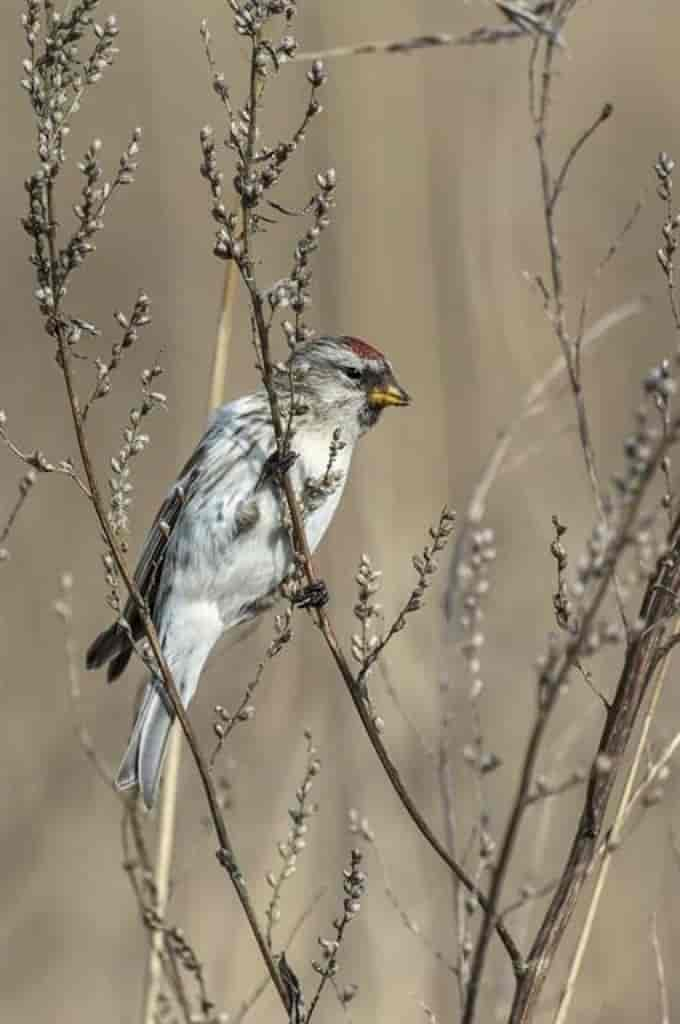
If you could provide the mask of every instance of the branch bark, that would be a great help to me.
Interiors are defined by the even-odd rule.
[[[412,799],[385,747],[367,708],[356,680],[326,610],[318,607],[313,614],[374,750],[395,792],[413,823],[430,846],[464,887],[471,893],[485,911],[507,952],[515,974],[519,976],[523,968],[522,955],[505,924],[492,910],[484,894],[435,835]],[[236,262],[249,294],[253,319],[260,351],[262,380],[268,396],[277,451],[281,460],[285,454],[287,439],[274,386],[270,345],[270,327],[266,320],[262,293],[257,287],[254,275],[254,264],[250,251],[250,236],[247,227],[250,212],[244,199],[242,209],[243,224],[242,253]],[[293,547],[310,587],[319,582],[306,536],[301,511],[289,476],[286,472],[281,479],[281,488],[290,518]],[[246,177],[254,156],[259,96],[255,71],[255,46],[253,46],[248,113],[249,136],[244,163]]]
[[[149,643],[170,701],[190,748],[202,782],[219,845],[217,856],[220,863],[227,870],[252,932],[284,1008],[288,1012],[289,997],[259,924],[247,890],[219,804],[207,762],[201,751],[161,649],[160,642],[145,602],[140,594],[109,524],[89,450],[83,420],[72,371],[72,357],[64,330],[64,324],[60,311],[59,299],[61,287],[56,236],[57,223],[54,198],[54,177],[47,176],[44,187],[45,193],[44,202],[48,224],[47,232],[51,285],[55,301],[51,320],[57,343],[58,359],[63,376],[78,446],[94,509],[103,536],[126,588],[138,609],[145,635]]]
[[[676,593],[680,592],[680,517],[676,517],[670,536],[670,552],[662,559],[654,577],[647,587],[638,618],[646,626],[629,641],[626,657],[614,699],[607,713],[578,826],[560,882],[528,956],[525,975],[518,982],[509,1024],[524,1024],[531,1020],[555,954],[570,919],[598,847],[609,799],[642,702],[662,658],[668,657],[664,645],[668,624],[677,614]]]

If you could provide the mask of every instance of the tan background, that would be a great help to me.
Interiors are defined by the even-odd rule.
[[[445,500],[462,509],[497,431],[513,416],[527,388],[556,355],[555,341],[522,272],[545,270],[536,163],[527,111],[527,46],[443,50],[408,57],[366,57],[332,63],[325,107],[278,198],[299,205],[319,168],[337,167],[340,203],[317,266],[314,319],[324,329],[361,335],[387,351],[416,402],[411,410],[388,415],[358,453],[348,494],[320,557],[340,635],[352,632],[353,567],[364,550],[385,573],[384,603],[389,615],[413,582],[409,559]],[[11,563],[0,568],[1,825],[0,1008],[7,1021],[111,1022],[137,1020],[146,940],[121,863],[118,805],[85,760],[76,740],[61,626],[52,609],[62,571],[75,574],[75,642],[79,653],[108,619],[97,530],[81,496],[67,480],[41,479],[10,537]],[[136,470],[135,545],[165,488],[201,431],[222,267],[211,257],[212,231],[197,139],[202,122],[220,122],[198,36],[199,17],[209,15],[219,63],[238,96],[246,70],[244,50],[233,40],[225,5],[118,1],[122,54],[116,67],[90,95],[71,139],[72,158],[99,134],[112,169],[135,123],[145,130],[139,181],[116,201],[94,257],[78,275],[67,308],[112,330],[111,310],[130,307],[140,286],[154,299],[154,325],[121,372],[115,393],[93,416],[93,437],[102,474],[136,392],[139,371],[161,353],[170,412],[152,423],[153,446]],[[613,472],[645,369],[673,349],[674,341],[654,251],[662,215],[650,169],[660,147],[680,155],[678,40],[680,13],[672,0],[636,4],[602,0],[581,6],[571,25],[555,91],[554,129],[560,154],[607,99],[617,111],[579,160],[564,200],[561,219],[569,294],[577,298],[641,193],[648,199],[635,230],[596,288],[594,316],[642,292],[652,297],[646,314],[618,329],[587,368],[587,391],[602,472]],[[256,904],[266,905],[265,872],[279,863],[275,849],[304,764],[303,728],[312,728],[325,766],[316,786],[320,809],[298,874],[284,890],[282,937],[320,884],[329,887],[290,955],[308,987],[317,934],[327,934],[340,898],[339,873],[350,846],[345,813],[353,805],[369,816],[399,900],[441,949],[453,951],[449,880],[444,869],[419,840],[381,773],[309,620],[299,618],[296,640],[262,683],[255,721],[239,729],[224,765],[234,786],[231,824]],[[533,665],[551,625],[550,515],[556,511],[569,523],[572,551],[589,529],[593,511],[566,400],[522,439],[543,442],[539,453],[499,482],[488,510],[500,550],[486,628],[482,711],[487,742],[505,764],[489,781],[493,831],[498,836],[513,788],[519,751],[530,724],[534,691]],[[23,179],[33,166],[29,106],[17,85],[22,46],[18,1],[5,0],[0,11],[2,122],[5,154],[0,206],[5,271],[0,282],[1,398],[16,442],[59,458],[75,451],[59,375],[33,303],[28,241],[17,224],[24,207]],[[680,942],[678,880],[668,835],[677,815],[677,788],[672,778],[663,805],[650,811],[617,858],[571,1018],[589,1024],[659,1020],[649,920],[658,911],[672,1002],[680,1006],[673,951]],[[172,913],[204,959],[209,990],[220,1006],[233,1011],[262,973],[228,883],[216,864],[195,772],[183,765]],[[369,858],[369,893],[342,958],[342,979],[361,985],[349,1015],[356,1021],[422,1020],[421,999],[443,1020],[457,1020],[455,980],[402,925]],[[338,5],[305,3],[296,32],[305,49],[438,30],[459,33],[496,18],[491,4],[346,1]],[[445,648],[437,596],[392,647],[387,661],[405,707],[429,743],[437,735],[437,677],[449,670],[457,688],[456,748],[472,735],[462,659]],[[207,743],[213,704],[234,705],[271,634],[268,620],[237,649],[217,652],[193,711]],[[135,683],[134,673],[112,690],[98,677],[83,679],[82,711],[103,758],[114,764],[126,739]],[[373,690],[387,721],[387,740],[409,786],[438,832],[443,828],[433,767],[376,679]],[[567,765],[585,765],[601,716],[592,693],[576,682],[558,714],[551,749],[571,722],[582,722]],[[269,106],[272,136],[296,124],[304,79],[300,68],[284,72]],[[571,795],[557,805],[540,879],[551,878],[562,862],[581,795]],[[234,396],[254,385],[243,311],[227,389]],[[260,242],[272,277],[286,265],[295,225],[287,224]],[[483,1019],[491,1022],[509,989],[506,965],[496,950]],[[527,879],[539,815],[528,822],[506,895]],[[0,515],[9,509],[22,468],[4,451],[0,453]],[[678,724],[679,704],[673,678],[654,740],[667,739]],[[475,816],[473,778],[459,756],[455,766],[467,826]],[[598,686],[611,688],[617,657],[594,665]],[[343,1013],[328,991],[319,1020],[340,1020]],[[269,993],[251,1019],[280,1019]],[[559,991],[559,968],[545,991],[548,1011]]]

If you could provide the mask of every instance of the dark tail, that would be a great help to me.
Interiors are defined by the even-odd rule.
[[[118,678],[126,668],[132,653],[132,646],[127,632],[119,623],[115,623],[99,635],[88,648],[86,656],[86,666],[88,670],[97,669],[108,663],[107,676],[108,681],[111,682]]]

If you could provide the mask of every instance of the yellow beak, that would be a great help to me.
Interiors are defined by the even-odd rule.
[[[375,387],[369,392],[368,399],[370,406],[377,408],[383,408],[387,406],[405,406],[411,403],[411,397],[395,382],[382,387]]]

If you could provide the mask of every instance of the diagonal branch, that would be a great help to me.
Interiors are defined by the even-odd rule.
[[[660,562],[643,598],[639,619],[652,627],[641,630],[629,644],[613,702],[609,708],[592,770],[580,819],[568,858],[555,894],[529,954],[526,973],[518,984],[509,1024],[527,1024],[531,1019],[550,967],[598,848],[608,802],[641,705],[659,668],[659,658],[666,650],[664,628],[669,616],[677,614],[675,594],[680,586],[680,516],[676,518],[669,535],[670,551]],[[658,693],[663,680],[663,676],[657,678]]]
[[[664,686],[669,665],[667,654],[659,664],[653,691],[624,787],[601,861],[586,917],[569,970],[568,978],[562,993],[554,1024],[562,1024],[566,1021],[574,991],[592,931],[593,925],[607,881],[613,853],[619,842],[623,826],[637,797],[633,789],[647,743],[650,729]],[[680,633],[680,620],[676,620],[672,636],[677,637]],[[661,762],[655,768],[654,777],[659,773]],[[673,744],[665,759],[666,762],[672,752]]]
[[[413,823],[434,851],[485,911],[507,952],[516,975],[522,972],[522,955],[502,920],[491,908],[482,892],[435,835],[411,797],[386,749],[364,701],[361,691],[339,642],[335,630],[325,609],[317,607],[313,614],[375,752],[395,792]],[[253,259],[250,250],[250,236],[247,226],[250,217],[247,200],[242,198],[243,235],[242,250],[236,262],[249,295],[253,321],[258,343],[262,379],[269,401],[274,436],[279,457],[285,455],[288,438],[282,419],[277,395],[273,385],[273,371],[270,347],[270,326],[265,316],[264,297],[255,280]],[[300,507],[287,471],[281,475],[281,486],[290,519],[292,545],[310,587],[319,581],[313,562]],[[254,156],[259,98],[256,71],[256,46],[253,42],[251,61],[250,90],[247,106],[249,131],[244,156],[244,178],[248,175]]]
[[[539,703],[525,753],[516,792],[499,852],[488,898],[490,910],[483,919],[474,954],[463,1024],[472,1024],[492,928],[490,917],[497,914],[503,886],[529,801],[530,787],[547,727],[562,690],[580,659],[584,646],[612,582],[618,561],[626,545],[644,495],[671,443],[665,436],[659,441],[640,481],[639,490],[629,503],[606,557],[606,567],[573,635],[562,653],[551,651],[539,681]],[[534,972],[535,990],[539,992],[553,952],[574,906],[567,898],[575,900],[594,852],[617,767],[633,726],[638,707],[656,663],[656,644],[660,643],[663,630],[640,632],[628,648],[626,661],[615,699],[608,711],[600,751],[612,768],[605,775],[593,767],[583,815],[572,850],[578,869],[567,866],[526,965],[527,971],[518,977],[515,1006],[521,994],[535,991],[527,980],[529,972]],[[675,590],[666,577],[670,570],[663,563],[648,588],[640,617],[652,624],[668,615],[668,605],[675,606],[675,597],[659,587],[660,583]],[[550,954],[539,972],[536,949],[542,952],[544,947],[550,946]],[[511,1017],[512,1024],[526,1023],[530,1016]],[[680,532],[680,517],[672,531],[675,539]],[[680,565],[675,569],[680,583]],[[556,922],[554,931],[549,927],[552,920]]]
[[[127,590],[137,607],[144,632],[148,640],[173,709],[191,749],[205,792],[219,845],[217,856],[220,863],[227,870],[258,946],[284,1007],[288,1012],[288,995],[256,917],[227,829],[207,763],[201,751],[161,648],[159,639],[145,602],[140,594],[109,524],[89,451],[79,400],[75,388],[72,369],[72,357],[59,308],[60,280],[58,265],[56,234],[57,222],[54,205],[54,179],[50,175],[44,184],[45,195],[44,200],[48,223],[47,234],[52,293],[55,297],[52,324],[57,342],[59,363],[63,376],[78,446],[94,509],[104,538]]]

